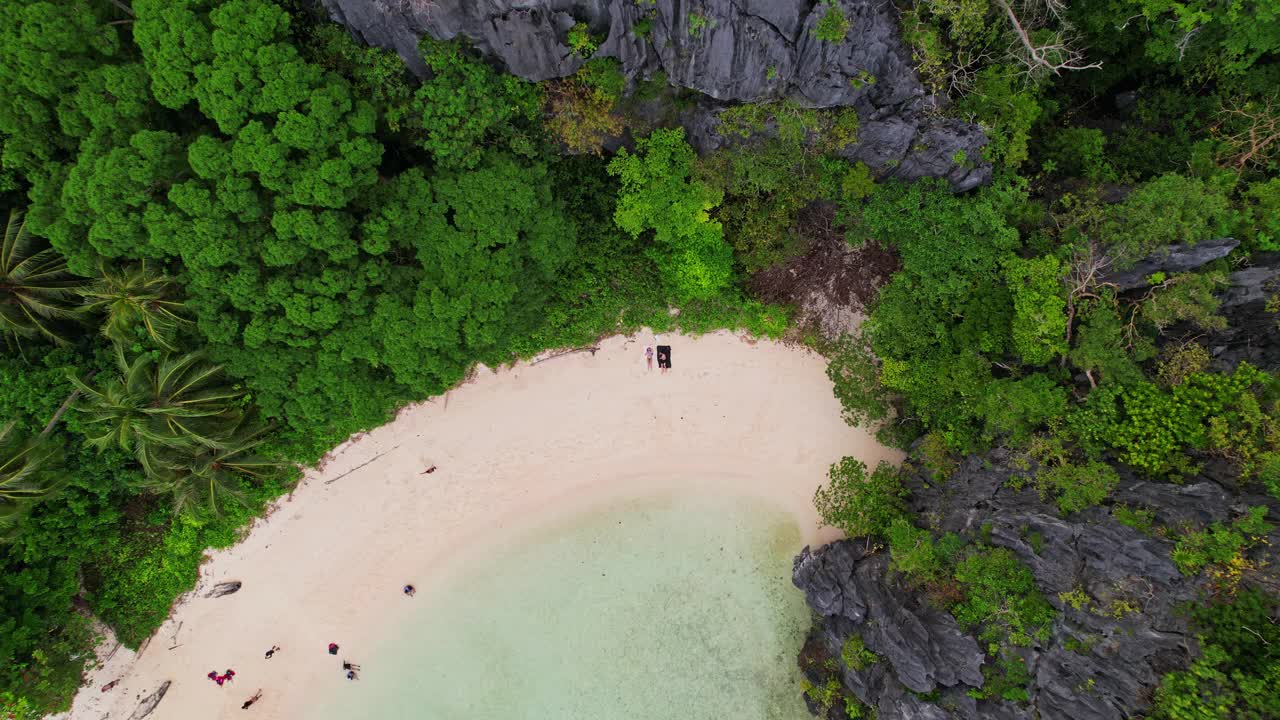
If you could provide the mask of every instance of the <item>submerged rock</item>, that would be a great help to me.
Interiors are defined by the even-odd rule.
[[[617,57],[627,78],[650,78],[662,73],[673,86],[695,90],[707,97],[682,118],[692,144],[704,153],[726,143],[716,130],[718,112],[730,103],[792,100],[806,107],[854,106],[863,124],[858,141],[841,152],[845,157],[866,163],[882,176],[912,180],[924,177],[945,177],[958,192],[989,182],[992,168],[980,158],[987,139],[978,126],[933,116],[941,101],[927,93],[911,65],[911,52],[900,40],[895,10],[890,0],[838,0],[834,7],[809,0],[705,0],[696,6],[680,0],[446,0],[321,0],[331,16],[368,44],[395,49],[417,75],[428,71],[416,52],[419,39],[425,35],[445,40],[461,36],[485,56],[510,73],[535,82],[570,75],[585,62],[568,44],[568,30],[581,23],[600,41],[594,57]],[[818,40],[814,29],[828,10],[842,12],[849,28],[843,42]]]

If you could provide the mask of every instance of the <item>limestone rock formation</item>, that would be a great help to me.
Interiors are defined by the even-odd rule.
[[[370,45],[395,49],[416,74],[427,73],[416,49],[420,37],[450,39],[460,36],[508,72],[535,82],[570,75],[585,61],[568,46],[568,32],[583,23],[600,42],[594,57],[616,57],[628,78],[650,78],[661,72],[675,86],[695,90],[707,97],[682,118],[692,142],[701,152],[713,149],[726,142],[715,130],[717,113],[728,103],[792,100],[808,107],[853,106],[864,124],[858,142],[841,152],[850,159],[863,161],[885,178],[945,177],[959,191],[990,181],[991,167],[980,159],[986,137],[977,126],[932,116],[941,100],[927,94],[911,65],[911,51],[902,44],[891,0],[837,0],[850,29],[842,42],[818,40],[814,29],[830,6],[801,0],[520,0],[321,0],[332,17]]]
[[[1101,280],[1115,285],[1122,291],[1131,290],[1148,285],[1147,278],[1157,272],[1169,274],[1193,270],[1226,256],[1239,245],[1239,241],[1232,238],[1219,238],[1190,245],[1176,244],[1159,250],[1151,255],[1140,260],[1131,267],[1106,273]]]
[[[1063,518],[1030,487],[1014,490],[1006,482],[1016,471],[1004,450],[995,450],[984,456],[968,456],[945,484],[929,483],[925,472],[909,471],[905,483],[911,492],[910,507],[936,531],[980,532],[992,546],[1010,549],[1032,572],[1039,589],[1059,613],[1047,641],[1022,650],[1032,676],[1027,704],[972,699],[965,691],[981,685],[982,654],[974,639],[960,630],[949,614],[931,608],[920,592],[901,586],[888,571],[889,554],[862,539],[840,541],[814,552],[807,548],[796,558],[793,579],[821,620],[814,629],[800,661],[803,668],[815,668],[812,658],[839,659],[844,642],[855,633],[885,660],[856,670],[840,665],[840,677],[845,690],[876,710],[880,720],[1005,718],[1053,720],[1117,720],[1142,714],[1163,673],[1186,667],[1196,649],[1185,616],[1177,607],[1200,596],[1199,580],[1181,575],[1171,560],[1172,540],[1144,534],[1114,519],[1108,506],[1095,507]],[[1143,482],[1121,471],[1122,482],[1109,501],[1149,510],[1157,522],[1175,527],[1187,521],[1197,525],[1235,517],[1248,505],[1267,504],[1280,511],[1272,498],[1234,494],[1205,476],[1183,485]],[[1088,598],[1078,609],[1058,595],[1079,592]],[[1280,543],[1280,531],[1275,531],[1270,546]],[[844,717],[836,707],[827,717]],[[1273,552],[1264,545],[1256,553]]]

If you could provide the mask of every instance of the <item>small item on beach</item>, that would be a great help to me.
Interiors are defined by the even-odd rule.
[[[225,680],[225,679],[215,671],[210,671],[207,676],[210,679],[216,682],[220,687]]]
[[[101,688],[101,692],[107,692],[113,689],[121,680],[117,679],[107,683]]]
[[[416,594],[416,588],[411,584],[406,584],[403,589],[403,593],[407,596],[412,597]]]
[[[223,677],[224,681],[231,681],[234,677],[236,673],[231,669],[227,669]]]
[[[346,676],[348,680],[355,680],[359,678],[355,669],[351,669],[347,671]]]
[[[331,642],[328,646],[328,653],[331,655],[337,655],[339,649],[339,645]]]
[[[658,365],[661,372],[665,374],[672,367],[671,358],[671,346],[663,345],[657,346]]]
[[[242,705],[242,710],[246,710],[250,708],[253,704],[261,698],[262,694],[262,690],[260,688],[252,697],[245,701]]]
[[[353,670],[357,671],[362,670],[360,666],[344,660],[342,665],[343,669],[349,671]]]
[[[430,474],[436,471],[437,467],[436,465],[432,465],[419,474]]]
[[[271,659],[276,652],[281,649],[279,646],[273,645],[269,650],[265,652],[264,659]]]
[[[653,368],[654,350],[653,346],[646,346],[644,349],[644,356],[646,360],[647,370],[651,371]]]

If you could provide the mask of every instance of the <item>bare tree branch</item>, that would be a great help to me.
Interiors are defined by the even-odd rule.
[[[1220,119],[1214,129],[1224,133],[1221,137],[1227,151],[1219,159],[1226,164],[1241,170],[1248,165],[1266,165],[1280,154],[1280,109],[1277,105],[1277,98],[1273,96],[1259,99],[1236,99],[1224,101],[1219,113]]]
[[[1056,42],[1041,44],[1037,44],[1031,37],[1023,22],[1007,0],[996,0],[998,5],[1005,11],[1022,51],[1014,54],[1026,67],[1028,74],[1035,75],[1041,72],[1048,72],[1058,76],[1065,71],[1077,71],[1100,68],[1101,62],[1086,63],[1086,57],[1083,51],[1073,46],[1067,36],[1067,29],[1055,32]],[[1055,0],[1045,0],[1047,4]]]

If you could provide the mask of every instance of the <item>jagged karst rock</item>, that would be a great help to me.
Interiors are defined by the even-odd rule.
[[[1059,612],[1047,641],[1020,650],[1031,672],[1030,701],[1023,705],[972,699],[965,692],[981,683],[979,646],[947,614],[931,608],[919,592],[899,585],[886,570],[891,560],[887,550],[864,555],[869,544],[862,540],[841,541],[816,551],[805,548],[794,562],[793,580],[819,618],[801,657],[801,666],[812,683],[823,679],[824,666],[814,658],[838,658],[844,642],[855,633],[886,659],[857,671],[841,666],[840,678],[848,692],[876,710],[880,720],[918,719],[1118,720],[1142,714],[1163,674],[1187,666],[1196,650],[1182,605],[1201,597],[1203,580],[1182,576],[1170,558],[1174,540],[1147,535],[1116,520],[1107,504],[1062,517],[1029,483],[1016,490],[1008,481],[1016,475],[1034,475],[1035,471],[998,449],[962,460],[945,484],[932,482],[928,473],[908,463],[903,483],[911,493],[909,508],[935,531],[980,534],[994,547],[1006,548],[1031,570],[1038,588]],[[1277,514],[1280,504],[1265,496],[1232,492],[1205,476],[1181,485],[1143,481],[1120,467],[1121,482],[1108,501],[1150,511],[1157,523],[1174,527],[1229,521],[1250,505],[1267,504]],[[1273,555],[1255,558],[1261,568],[1273,566],[1280,529],[1254,552]],[[951,674],[933,667],[938,662],[956,663]],[[927,701],[912,693],[934,692]],[[810,700],[810,710],[826,712]]]
[[[845,540],[834,543],[815,552],[805,548],[796,559],[793,570],[793,582],[804,591],[811,607],[822,616],[833,619],[837,633],[831,637],[840,641],[829,647],[837,657],[844,640],[853,632],[860,633],[868,649],[884,657],[898,682],[910,690],[923,693],[959,684],[980,685],[982,680],[980,669],[983,657],[974,639],[963,632],[951,616],[927,605],[918,598],[891,585],[885,578],[889,557],[882,553],[865,556],[865,543],[855,540]]]
[[[417,53],[419,37],[450,39],[461,36],[506,71],[535,82],[570,75],[585,62],[567,44],[568,30],[581,22],[594,34],[604,37],[594,56],[617,58],[628,78],[649,78],[661,71],[672,85],[698,91],[706,97],[680,116],[692,144],[702,153],[723,146],[728,140],[717,132],[718,114],[728,103],[792,100],[808,107],[853,106],[864,125],[857,142],[842,151],[843,156],[866,163],[881,176],[909,180],[942,176],[961,192],[990,181],[992,167],[980,157],[987,138],[977,126],[932,115],[942,101],[926,93],[910,62],[911,53],[899,39],[896,13],[890,0],[838,0],[850,28],[844,42],[832,43],[817,39],[813,30],[829,6],[807,0],[706,0],[695,5],[681,0],[523,0],[321,0],[331,16],[368,44],[395,49],[417,75],[428,72]]]
[[[1239,241],[1230,237],[1204,241],[1190,245],[1178,244],[1163,248],[1137,262],[1129,268],[1104,273],[1100,280],[1116,285],[1121,291],[1134,289],[1148,285],[1147,278],[1157,272],[1169,274],[1189,271],[1226,256],[1239,245]]]
[[[1226,329],[1210,334],[1203,342],[1214,357],[1212,368],[1220,371],[1232,369],[1242,361],[1266,370],[1280,370],[1280,315],[1267,309],[1269,300],[1280,292],[1280,253],[1267,253],[1254,257],[1255,266],[1230,273],[1228,287],[1219,295],[1222,302],[1221,314],[1229,321]],[[1180,328],[1171,334],[1193,336],[1201,334],[1190,328]]]

